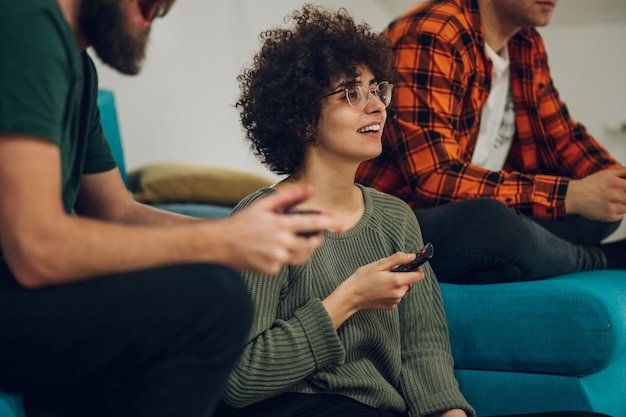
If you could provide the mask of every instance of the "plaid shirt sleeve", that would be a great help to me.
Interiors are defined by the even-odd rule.
[[[563,202],[567,188],[564,184],[570,179],[579,179],[604,169],[620,167],[620,163],[612,157],[600,143],[587,132],[586,128],[571,117],[565,103],[561,101],[550,74],[545,47],[539,34],[533,29],[526,29],[508,43],[511,56],[511,84],[515,98],[517,141],[507,161],[506,170],[532,174],[534,182],[530,202],[533,216],[547,218],[557,218],[566,215]]]
[[[377,158],[362,164],[357,174],[357,181],[398,196],[414,207],[428,207],[471,198],[494,198],[529,215],[542,218],[558,218],[565,215],[564,200],[569,178],[580,178],[607,167],[620,165],[581,126],[573,121],[553,86],[543,45],[537,31],[529,30],[516,36],[509,46],[511,59],[511,81],[516,111],[517,133],[504,169],[497,172],[486,170],[470,163],[478,133],[482,108],[488,97],[492,65],[484,55],[482,35],[473,27],[480,27],[479,12],[463,0],[433,3],[423,8],[418,7],[393,23],[388,32],[393,42],[398,79],[383,140],[383,153]]]

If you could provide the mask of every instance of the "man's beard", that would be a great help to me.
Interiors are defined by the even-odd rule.
[[[120,5],[121,0],[82,0],[79,21],[80,28],[89,42],[93,47],[100,59],[106,64],[127,75],[135,75],[140,71],[142,62],[144,58],[149,34],[149,29],[134,37],[129,31],[127,24],[126,17],[122,12]]]

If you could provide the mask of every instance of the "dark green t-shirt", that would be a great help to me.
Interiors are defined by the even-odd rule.
[[[54,143],[60,147],[62,178],[62,198],[65,209],[68,213],[72,212],[83,174],[103,172],[112,169],[116,166],[100,124],[97,97],[98,80],[94,65],[87,53],[79,51],[72,31],[64,18],[56,0],[0,0],[0,132],[16,133],[37,137]]]

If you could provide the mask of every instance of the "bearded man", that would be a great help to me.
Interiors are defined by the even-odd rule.
[[[291,189],[224,220],[200,220],[161,211],[135,202],[128,194],[102,131],[97,104],[97,73],[86,50],[91,44],[101,60],[123,73],[136,74],[140,69],[153,19],[165,15],[175,0],[0,0],[0,248],[0,390],[22,394],[26,416],[60,416],[205,417],[211,414],[222,387],[247,338],[251,319],[251,303],[238,271],[277,272],[283,265],[303,263],[322,242],[322,236],[301,237],[303,231],[343,228],[337,217],[329,213],[313,216],[287,216],[281,213],[311,196],[312,189]]]

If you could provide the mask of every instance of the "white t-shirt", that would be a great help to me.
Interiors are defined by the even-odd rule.
[[[489,170],[498,171],[502,169],[509,152],[515,132],[515,116],[512,95],[510,89],[510,64],[507,47],[503,50],[501,56],[485,43],[487,55],[492,62],[492,72],[491,89],[486,103],[482,110],[478,139],[472,158],[471,163]]]

